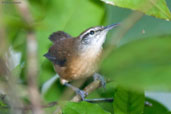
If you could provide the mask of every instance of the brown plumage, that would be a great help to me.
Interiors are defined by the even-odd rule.
[[[114,24],[105,27],[103,26],[99,26],[90,28],[81,33],[78,37],[74,38],[71,37],[71,36],[64,32],[60,31],[53,33],[49,38],[53,43],[48,52],[45,56],[46,57],[51,61],[53,62],[54,67],[55,71],[59,74],[61,81],[64,84],[66,82],[83,78],[86,78],[93,75],[97,70],[98,65],[102,51],[102,46],[105,40],[107,32],[118,24]]]
[[[85,51],[85,53],[78,53],[78,45],[76,44],[79,39],[77,38],[71,38],[70,36],[63,32],[59,31],[51,35],[50,38],[53,42],[54,43],[45,56],[51,60],[53,62],[55,71],[58,73],[61,78],[61,82],[63,83],[67,81],[75,80],[83,78],[86,78],[94,74],[97,69],[97,65],[101,52],[101,50],[97,55],[93,55],[93,49]]]

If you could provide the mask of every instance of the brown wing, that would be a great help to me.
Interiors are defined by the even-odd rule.
[[[58,64],[58,65],[62,66],[64,65],[66,61],[66,57],[63,57],[66,55],[63,55],[65,51],[66,52],[68,50],[65,45],[69,43],[66,43],[71,41],[69,40],[70,41],[66,40],[71,38],[71,36],[66,33],[62,31],[57,31],[50,35],[49,39],[54,43],[52,47],[50,47],[49,51],[44,56],[54,63],[54,64]]]
[[[62,31],[56,31],[58,32],[54,32],[54,33],[50,35],[49,39],[54,43],[57,41],[62,40],[67,38],[71,38],[72,37],[68,34]]]
[[[59,67],[64,67],[66,63],[68,58],[69,58],[73,51],[73,48],[74,38],[70,38],[66,39],[66,38],[62,40],[57,40],[49,50],[48,53],[47,52],[44,56],[46,57],[55,64],[61,66]]]

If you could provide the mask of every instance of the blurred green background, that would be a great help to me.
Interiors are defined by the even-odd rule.
[[[17,5],[22,5],[22,1],[18,4],[11,4],[1,1],[0,6],[0,26],[4,31],[5,37],[4,38],[8,45],[8,55],[7,57],[10,62],[9,66],[11,70],[11,72],[15,74],[17,83],[22,89],[19,91],[25,93],[27,87],[26,69],[27,51],[26,47],[27,41],[26,39],[28,31],[34,31],[37,43],[38,73],[37,79],[40,92],[43,101],[48,102],[60,100],[66,90],[66,88],[61,85],[51,63],[43,56],[52,44],[48,38],[52,33],[61,30],[66,32],[74,37],[79,35],[83,31],[89,27],[101,25],[107,25],[120,22],[122,27],[113,30],[107,35],[107,39],[104,50],[108,50],[108,45],[117,38],[115,34],[121,34],[124,27],[126,28],[131,23],[126,23],[125,20],[130,18],[129,16],[137,10],[144,13],[144,14],[123,36],[116,48],[113,47],[110,53],[101,64],[99,72],[106,78],[104,79],[114,80],[106,86],[106,90],[99,89],[88,96],[88,98],[107,97],[114,97],[117,102],[111,103],[90,104],[85,102],[78,103],[68,103],[64,108],[64,114],[82,114],[86,112],[83,108],[87,107],[87,114],[94,114],[95,111],[102,114],[108,113],[123,114],[140,114],[140,112],[146,114],[169,114],[171,109],[171,43],[171,22],[169,21],[171,16],[169,9],[171,9],[171,0],[162,0],[154,4],[152,11],[148,11],[144,10],[145,7],[136,9],[141,0],[125,0],[125,4],[119,3],[123,1],[115,0],[50,0],[29,0],[28,3],[31,14],[33,18],[33,23],[29,24],[22,18],[16,6]],[[45,113],[50,114],[57,108],[52,106],[51,108],[45,109]],[[145,98],[154,105],[151,107],[144,107]],[[24,94],[22,98],[25,102],[29,102],[28,96]],[[164,18],[164,14],[170,15]],[[163,97],[164,99],[160,98],[161,92]],[[88,81],[82,86],[84,87],[89,81]],[[148,0],[143,0],[140,2],[145,2]],[[9,112],[2,111],[2,113],[7,113]]]

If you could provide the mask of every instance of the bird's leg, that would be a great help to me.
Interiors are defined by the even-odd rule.
[[[78,88],[72,85],[67,82],[65,82],[64,85],[70,88],[76,92],[76,94],[80,95],[83,101],[85,100],[85,98],[88,94],[88,93],[82,90],[81,90]]]
[[[104,89],[106,85],[106,82],[103,76],[97,73],[96,72],[93,76],[94,80],[100,80],[101,81],[101,85]]]

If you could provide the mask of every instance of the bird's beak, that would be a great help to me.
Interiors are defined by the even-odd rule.
[[[107,31],[108,31],[120,25],[120,23],[116,23],[116,24],[109,25],[104,27],[104,30]]]

